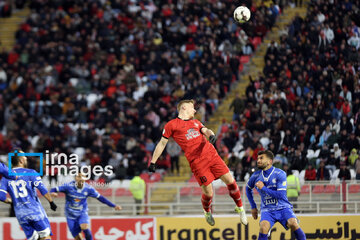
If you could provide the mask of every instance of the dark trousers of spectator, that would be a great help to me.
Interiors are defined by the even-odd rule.
[[[58,179],[58,175],[49,175],[49,182],[51,186],[52,184],[53,179],[54,180],[56,185],[58,181],[57,177]]]
[[[133,199],[135,200],[136,208],[136,214],[139,215],[140,215],[140,211],[142,202],[142,199]]]
[[[360,180],[360,173],[357,173],[356,176],[356,180]]]
[[[296,7],[301,7],[303,2],[302,0],[295,0],[295,3]]]
[[[171,173],[174,173],[174,169],[176,168],[178,175],[179,173],[179,156],[173,156],[175,157],[171,157]]]
[[[299,213],[299,211],[295,209],[297,209],[297,204],[296,203],[298,199],[298,197],[289,197],[288,199],[291,204],[293,205],[294,211],[295,213]]]

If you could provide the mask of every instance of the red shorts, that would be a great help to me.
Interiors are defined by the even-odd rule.
[[[190,166],[193,173],[199,185],[208,185],[213,181],[219,178],[223,175],[229,172],[229,169],[225,163],[217,153],[212,156],[207,155],[203,156],[199,159],[195,160]]]

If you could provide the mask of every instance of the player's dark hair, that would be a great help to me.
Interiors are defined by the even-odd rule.
[[[18,166],[18,165],[20,161],[20,156],[17,154],[22,151],[20,150],[22,149],[15,149],[13,152],[15,155],[11,157],[11,161],[12,167],[14,167]]]
[[[264,151],[260,151],[259,150],[258,155],[264,155],[262,154],[266,155],[266,157],[271,159],[272,161],[274,158],[274,154],[269,150],[262,150]]]
[[[195,101],[192,99],[184,99],[186,100],[181,100],[177,105],[177,109],[179,113],[182,105],[182,104],[186,103],[190,103],[194,104]]]

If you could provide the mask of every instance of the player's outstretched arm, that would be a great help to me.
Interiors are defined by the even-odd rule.
[[[5,202],[3,203],[11,204],[12,202],[11,198],[7,198],[6,195],[7,195],[6,191],[0,189],[0,201]]]
[[[15,180],[17,179],[17,176],[10,176],[9,174],[9,170],[7,166],[5,164],[1,163],[0,164],[0,175],[1,175],[8,179]]]
[[[5,203],[11,204],[12,202],[13,201],[9,198],[7,198],[7,192],[8,194],[7,190],[8,182],[5,178],[2,178],[0,181],[0,201],[4,202]]]
[[[38,176],[34,178],[36,179],[32,179],[33,181],[34,186],[36,187],[45,198],[49,202],[51,210],[56,211],[57,205],[54,203],[52,198],[50,194],[46,188],[45,187],[39,176]]]
[[[116,210],[120,210],[123,208],[119,205],[116,205],[103,196],[101,195],[98,196],[100,197],[97,197],[98,200],[103,203]]]
[[[50,195],[53,197],[58,197],[57,188],[54,188],[50,189]]]
[[[147,169],[151,172],[155,172],[155,164],[158,159],[164,150],[167,144],[168,140],[167,138],[163,137],[162,137],[158,144],[157,144],[155,149],[153,153],[149,168]]]
[[[61,192],[66,193],[67,189],[68,189],[68,185],[66,184],[53,188],[50,189],[50,195],[53,197],[58,197],[58,192]]]

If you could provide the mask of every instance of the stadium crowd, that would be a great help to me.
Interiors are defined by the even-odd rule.
[[[198,104],[198,118],[205,122],[228,91],[231,83],[239,78],[239,56],[252,54],[255,48],[252,40],[256,37],[262,38],[272,26],[284,2],[263,1],[258,7],[250,1],[244,1],[251,10],[253,15],[250,22],[240,26],[233,21],[230,9],[234,9],[238,4],[230,1],[168,1],[134,0],[50,1],[30,0],[31,15],[20,27],[16,35],[17,42],[13,51],[0,53],[0,130],[0,153],[5,154],[15,148],[21,148],[26,152],[43,152],[47,150],[67,153],[76,152],[82,156],[82,164],[92,164],[113,165],[116,169],[116,179],[131,178],[137,170],[144,169],[160,136],[164,123],[176,116],[176,102],[183,98],[195,98]],[[337,168],[349,179],[349,169],[353,169],[360,180],[360,162],[358,158],[360,127],[359,121],[360,97],[359,73],[360,47],[358,0],[342,1],[312,1],[306,18],[296,17],[278,43],[273,41],[266,52],[264,71],[250,81],[244,98],[237,97],[232,104],[235,114],[231,125],[224,122],[220,130],[221,136],[217,144],[221,157],[230,156],[229,163],[238,180],[243,180],[246,174],[254,169],[257,153],[266,147],[276,153],[276,165],[286,165],[300,172],[306,169],[304,179],[309,180],[329,178]],[[170,157],[168,153],[158,162],[161,167],[170,168]]]
[[[81,164],[110,164],[116,168],[116,177],[120,179],[132,177],[137,169],[142,170],[151,156],[156,141],[160,139],[164,123],[176,116],[176,102],[182,98],[193,98],[197,100],[199,118],[204,122],[228,91],[231,83],[239,77],[239,56],[252,53],[255,47],[251,40],[255,37],[263,37],[274,23],[280,8],[271,1],[265,1],[259,6],[252,5],[252,1],[244,1],[252,10],[253,17],[249,23],[240,26],[233,21],[231,10],[238,4],[231,1],[191,1],[113,0],[109,1],[93,0],[88,1],[32,0],[30,4],[31,14],[16,33],[16,44],[11,52],[1,52],[0,57],[0,125],[0,154],[6,154],[16,147],[28,152],[60,152],[69,154],[74,151],[84,157]],[[168,157],[164,157],[163,166],[168,167]]]
[[[264,60],[265,66],[262,73],[252,79],[246,90],[246,98],[237,97],[230,108],[234,107],[234,124],[225,124],[223,136],[223,142],[228,151],[233,153],[229,160],[234,170],[238,180],[243,180],[247,172],[252,171],[258,151],[267,148],[272,150],[276,155],[276,164],[281,167],[285,165],[294,170],[303,171],[305,180],[327,180],[335,177],[348,179],[353,178],[360,179],[359,141],[360,137],[360,13],[360,1],[312,1],[308,9],[307,16],[303,19],[297,15],[288,27],[288,33],[281,35],[279,43],[274,41],[269,44]],[[333,176],[335,172],[339,172],[338,176]]]

